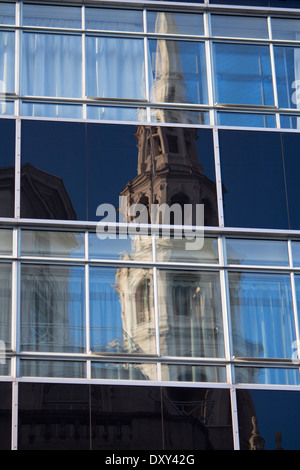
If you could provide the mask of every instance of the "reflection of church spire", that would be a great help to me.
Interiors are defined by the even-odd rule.
[[[151,101],[157,103],[188,103],[187,88],[183,71],[180,49],[178,40],[162,39],[157,39],[156,58],[154,76],[154,81],[151,90]],[[152,111],[152,119],[157,122],[173,122],[193,124],[195,115],[189,111],[180,108],[175,110],[169,109],[156,109]],[[158,12],[154,31],[158,34],[177,34],[177,26],[175,16],[169,12]],[[199,125],[199,121],[194,123]]]
[[[249,440],[249,446],[250,450],[264,450],[265,445],[265,441],[263,437],[261,436],[258,427],[257,419],[254,415],[252,418],[252,424],[253,428],[251,436]]]

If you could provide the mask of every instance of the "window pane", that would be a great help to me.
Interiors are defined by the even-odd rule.
[[[218,121],[219,125],[227,126],[242,127],[257,127],[264,128],[262,127],[271,128],[275,128],[276,124],[275,115],[262,114],[246,113],[222,112],[218,112]]]
[[[80,233],[41,231],[22,230],[21,237],[21,255],[30,256],[62,257],[79,258],[84,257],[84,234]]]
[[[3,358],[3,352],[5,355],[5,351],[11,349],[11,336],[12,296],[12,281],[11,264],[1,263],[0,266],[0,309],[1,313],[0,326],[0,352],[1,360],[6,362],[6,357]]]
[[[266,384],[279,385],[300,385],[299,369],[271,368],[263,367],[259,368],[249,367],[235,367],[235,382],[238,383]]]
[[[10,25],[15,24],[15,5],[13,4],[1,3],[0,6],[0,24],[8,24]]]
[[[65,118],[82,119],[82,105],[77,105],[57,104],[53,104],[22,102],[22,115],[25,116],[43,117],[60,118]]]
[[[230,239],[226,239],[226,244],[227,260],[229,264],[254,265],[285,266],[289,265],[287,242],[283,241],[265,240]]]
[[[286,129],[299,129],[300,127],[300,119],[298,115],[292,116],[294,115],[280,115],[280,127]]]
[[[300,243],[298,242],[292,242],[292,250],[293,266],[298,267],[300,266]]]
[[[92,442],[92,450],[108,450],[111,456],[111,449],[119,449],[123,451],[130,451],[132,456],[132,449],[138,450],[148,450],[152,449],[155,451],[163,449],[163,439],[162,435],[163,431],[161,393],[160,387],[140,386],[124,385],[120,386],[102,385],[103,386],[91,385],[91,420]]]
[[[164,439],[164,449],[199,450],[233,450],[233,436],[231,416],[230,397],[229,390],[200,388],[167,387],[162,390],[163,407]]]
[[[289,228],[283,161],[281,147],[281,137],[275,133],[248,131],[221,130],[219,133],[222,182],[226,191],[224,195],[224,207],[225,225],[233,227],[266,228]]]
[[[103,379],[133,380],[157,380],[157,375],[156,364],[123,363],[109,363],[92,363],[92,378]]]
[[[0,444],[0,450],[11,450],[11,445],[12,425],[11,427],[12,419],[12,383],[6,383],[0,382],[0,399],[1,403],[0,420],[1,431]]]
[[[226,371],[225,367],[203,366],[196,365],[162,364],[161,368],[162,376],[162,381],[199,382],[226,382]]]
[[[89,105],[87,107],[87,119],[92,119],[106,121],[131,121],[136,122],[147,121],[146,112],[146,108],[117,107]]]
[[[82,70],[81,69],[82,57],[81,36],[49,34],[23,33],[23,66],[22,93],[26,95],[39,96],[70,97],[77,98],[82,96],[81,85]]]
[[[298,437],[300,430],[299,416],[300,396],[298,391],[276,390],[237,390],[237,398],[240,435],[240,450],[300,450],[300,445]],[[259,431],[259,437],[255,438],[258,433]],[[252,442],[255,445],[251,446]]]
[[[222,103],[244,104],[255,105],[272,105],[274,104],[269,47],[256,45],[244,44],[215,43],[213,46],[214,52],[215,70],[215,74],[217,78],[216,89],[216,94],[217,102]]]
[[[97,30],[124,31],[143,32],[143,11],[131,10],[108,9],[104,8],[88,8],[88,6],[85,10],[86,20],[86,29]]]
[[[235,16],[212,15],[211,19],[212,25],[212,33],[214,36],[229,37],[252,38],[268,38],[267,18]]]
[[[78,123],[52,122],[33,120],[22,120],[22,143],[21,194],[21,218],[72,220],[87,220],[86,205],[86,173],[85,148],[85,124]]]
[[[11,255],[12,253],[12,230],[8,229],[1,229],[0,232],[0,254],[3,255]]]
[[[203,18],[202,14],[179,13],[175,12],[161,12],[147,11],[147,30],[149,33],[166,34],[200,35],[204,34]]]
[[[300,35],[300,21],[296,19],[272,18],[272,35],[273,39],[299,40]]]
[[[15,91],[15,33],[8,31],[0,31],[0,93],[14,93]]]
[[[204,43],[167,40],[162,39],[148,41],[151,66],[150,88],[151,100],[155,102],[184,103],[193,103],[198,104],[203,103],[207,103],[208,99],[207,94],[207,86]]]
[[[220,294],[220,282],[218,273],[193,271],[191,272],[159,270],[158,277],[159,310],[160,330],[160,342],[162,355],[177,356],[208,357],[224,357],[224,348],[222,318]]]
[[[290,280],[289,275],[281,274],[235,273],[229,273],[229,281],[232,327],[234,354],[238,357],[290,358],[292,357],[292,345],[295,337]]]
[[[26,2],[23,6],[23,26],[41,26],[55,28],[81,28],[81,9],[74,7],[40,5],[26,4]]]
[[[99,238],[97,234],[89,233],[89,257],[92,259],[101,259],[124,260],[122,261],[130,260],[137,261],[135,260],[152,261],[152,240],[151,236],[141,235],[130,236],[129,234],[120,236],[112,232],[113,233],[107,233],[107,237]]]
[[[185,110],[173,109],[151,108],[151,122],[156,123],[162,122],[171,123],[187,124],[196,125],[209,125],[210,123],[209,116],[208,112],[197,111]]]
[[[126,99],[145,99],[144,47],[143,39],[114,38],[89,36],[86,38],[87,82],[87,95],[90,97],[98,97]]]
[[[90,300],[91,350],[95,352],[149,354],[155,354],[155,330],[153,304],[153,283],[151,270],[135,268],[111,268],[91,267],[90,272]]]
[[[23,265],[21,271],[21,349],[29,351],[70,352],[83,352],[85,341],[85,320],[84,267],[41,265]]]
[[[54,384],[34,383],[21,383],[19,388],[18,419],[18,450],[89,450],[90,446],[90,411],[89,386],[81,384]]]
[[[299,133],[293,133],[290,132],[286,133],[282,133],[282,139],[281,137],[283,155],[286,185],[286,189],[289,217],[289,223],[292,230],[300,230],[300,215],[299,211],[300,189],[298,176],[300,169],[300,160],[295,157],[295,149],[297,149],[300,144],[300,137]]]
[[[25,360],[21,359],[20,362],[19,376],[36,377],[45,377],[68,378],[86,378],[86,364],[83,362],[55,361],[55,360],[48,361],[44,360],[40,361]]]
[[[157,237],[156,246],[157,261],[183,262],[194,263],[218,263],[218,248],[217,239],[207,237],[203,239],[199,240],[199,249],[188,249],[194,246],[190,245],[191,241],[186,239],[177,239]],[[196,248],[198,239],[197,241],[196,237],[193,241]]]
[[[13,115],[15,114],[14,109],[14,101],[1,100],[0,103],[0,115]]]
[[[284,108],[299,108],[300,106],[299,81],[300,47],[292,47],[274,46],[275,63],[276,73],[277,87],[279,107]]]
[[[0,149],[0,173],[2,182],[0,193],[0,217],[14,217],[15,172],[15,122],[11,119],[0,119],[0,140],[1,144]]]

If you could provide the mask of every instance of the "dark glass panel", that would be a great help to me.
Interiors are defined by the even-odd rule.
[[[22,121],[22,162],[21,185],[21,218],[29,218],[79,220],[86,220],[86,175],[85,152],[85,128],[83,124],[75,123],[28,121]]]
[[[269,0],[269,6],[284,8],[295,8],[300,9],[300,1],[298,0]]]
[[[300,167],[300,163],[298,150],[300,143],[300,135],[295,133],[282,133],[282,143],[286,182],[289,215],[290,229],[295,230],[300,230],[300,215],[299,211],[300,193],[299,177]]]
[[[18,434],[18,450],[88,450],[90,442],[89,397],[89,387],[85,385],[55,384],[37,384],[23,383],[19,385],[19,411]]]
[[[142,126],[138,127],[134,126],[123,125],[87,124],[87,139],[88,187],[88,220],[101,220],[96,215],[97,208],[101,204],[111,204],[115,210],[119,209],[119,197],[123,194],[129,197],[130,185],[140,178],[143,178],[146,182],[148,198],[151,185],[150,182],[150,154],[149,149],[144,147],[146,136],[142,135],[145,128]],[[119,221],[119,214],[116,212],[116,221]],[[138,150],[137,145],[141,145],[141,151]]]
[[[130,216],[128,209],[135,204],[143,204],[147,210],[148,217],[142,219],[147,223],[152,215],[150,210],[151,204],[166,204],[170,206],[175,203],[181,204],[204,204],[204,225],[218,225],[212,133],[210,130],[166,127],[99,124],[88,124],[87,129],[88,189],[88,210],[89,220],[100,220],[96,215],[97,207],[101,204],[110,204],[117,210],[120,206],[120,196],[127,198],[123,220],[130,222],[136,220],[137,214]],[[118,220],[122,220],[118,212],[112,216]]]
[[[180,449],[183,450],[233,450],[233,440],[231,418],[230,398],[228,390],[199,388],[170,388],[163,388],[163,420],[165,449],[170,450]]]
[[[12,408],[11,395],[12,397],[11,384],[9,383],[0,383],[0,401],[1,405],[0,410],[0,450],[10,450],[11,446],[11,430]]]
[[[220,142],[220,153],[223,189],[224,195],[224,213],[226,226],[284,229],[288,229],[288,218],[282,157],[280,135],[276,133],[241,131],[224,131],[219,132]]]
[[[15,171],[14,167],[15,155],[15,124],[14,120],[6,119],[2,119],[0,122],[0,140],[1,144],[0,151],[0,182],[1,186],[0,195],[0,217],[14,217],[14,187],[15,177],[14,175]]]
[[[163,445],[162,436],[161,393],[160,387],[151,387],[121,386],[117,387],[107,386],[91,386],[92,420],[92,450],[161,450]]]
[[[300,450],[299,434],[300,430],[299,412],[300,402],[300,395],[298,391],[260,390],[237,390],[238,415],[239,419],[240,446],[242,450]]]

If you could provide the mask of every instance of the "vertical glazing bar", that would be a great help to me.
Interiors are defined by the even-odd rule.
[[[89,294],[90,290],[89,281],[89,266],[88,262],[89,256],[89,233],[87,230],[85,233],[85,312],[86,344],[86,352],[88,355],[91,349],[90,344],[90,304],[89,300],[90,300]],[[89,380],[91,374],[90,365],[90,361],[87,361],[87,377]]]
[[[144,59],[145,81],[145,87],[146,95],[145,97],[148,103],[150,100],[149,79],[149,71],[148,50],[148,40],[146,36],[144,38]],[[143,22],[144,32],[146,35],[147,31],[147,15],[145,7],[143,10]],[[151,122],[151,112],[150,107],[146,107],[146,118],[147,122]]]
[[[12,263],[12,301],[11,308],[12,306],[11,331],[11,350],[17,353],[19,351],[18,320],[19,316],[18,312],[19,300],[19,268],[17,259],[19,255],[20,228],[13,228],[13,257],[14,261]],[[11,372],[12,376],[16,377],[17,373],[17,360],[15,356],[11,362]]]
[[[12,424],[11,443],[11,450],[17,450],[18,446],[18,382],[14,381],[13,383],[12,381]]]
[[[86,86],[86,35],[84,32],[82,35],[82,97],[85,99],[87,95]],[[82,11],[82,29],[85,30],[85,7],[84,5],[80,8],[82,8],[81,13]],[[82,114],[83,118],[83,119],[87,119],[87,108],[86,104],[83,104]]]
[[[20,66],[21,55],[20,51],[21,43],[21,32],[19,28],[18,28],[21,24],[21,12],[22,6],[20,2],[16,3],[15,13],[16,17],[15,19],[17,27],[15,33],[15,92],[18,97],[20,94],[20,72],[21,64]],[[14,108],[15,106],[14,112],[16,116],[20,116],[20,100],[19,98],[15,101]]]
[[[213,108],[214,104],[214,82],[212,66],[212,49],[210,39],[205,39],[205,46],[206,68],[207,79],[208,95],[208,103],[210,107],[210,124],[215,126],[215,112]],[[204,29],[204,33],[205,37],[211,37],[210,13],[203,13]]]
[[[216,185],[218,208],[219,226],[224,228],[224,223],[223,202],[223,196],[221,176],[220,150],[219,147],[219,138],[218,129],[214,128],[213,131],[214,154],[215,162],[216,184]]]
[[[237,399],[236,395],[236,391],[233,387],[230,391],[231,407],[232,417],[233,437],[234,450],[240,450],[239,432],[238,421]]]
[[[15,203],[14,214],[15,218],[20,218],[20,203],[21,181],[21,120],[16,118],[15,125]]]
[[[278,102],[277,84],[276,77],[275,61],[274,52],[274,47],[272,43],[269,45],[270,51],[270,60],[271,64],[272,80],[273,85],[274,103],[275,107],[277,108],[279,107]],[[271,17],[269,15],[267,19],[268,27],[269,39],[272,40],[272,38]],[[280,129],[280,117],[279,113],[276,113],[276,127]]]

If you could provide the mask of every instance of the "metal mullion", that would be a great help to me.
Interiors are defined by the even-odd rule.
[[[20,2],[17,2],[15,6],[15,13],[16,17],[15,18],[16,27],[15,34],[15,92],[18,97],[20,94],[20,80],[21,74],[20,76],[21,66],[21,32],[19,28],[21,22],[21,18],[22,6]],[[20,97],[15,102],[14,107],[14,111],[15,115],[20,116]]]
[[[212,45],[210,39],[205,39],[205,49],[206,71],[207,83],[208,99],[208,103],[211,108],[209,112],[210,116],[210,124],[213,125],[215,124],[215,112],[213,108],[214,102],[214,81],[213,70],[212,49]],[[209,13],[203,13],[204,35],[206,37],[210,37],[211,30],[210,15]]]
[[[12,421],[11,440],[11,450],[17,450],[18,446],[18,383],[19,382],[16,381],[12,382]]]
[[[82,99],[86,99],[87,94],[86,85],[86,36],[85,32],[84,32],[81,39],[82,43]],[[84,4],[81,8],[82,28],[84,31],[85,27],[85,8]],[[83,119],[87,119],[87,107],[86,103],[82,105],[82,113]]]
[[[223,202],[223,193],[221,177],[221,166],[220,159],[219,138],[218,129],[214,128],[213,131],[214,158],[215,164],[216,181],[217,201],[219,224],[220,227],[224,227],[224,223]]]
[[[234,450],[240,450],[239,430],[238,419],[238,411],[237,404],[236,389],[231,387],[230,392],[231,411],[232,415],[232,422],[233,438],[233,442]]]
[[[278,97],[277,86],[276,75],[275,62],[274,51],[274,47],[273,43],[269,43],[270,58],[271,68],[272,78],[273,90],[274,102],[274,106],[278,109],[279,105],[278,104]],[[271,16],[268,16],[267,21],[268,27],[269,39],[272,40]],[[280,116],[277,112],[275,115],[276,121],[276,127],[280,129]]]

